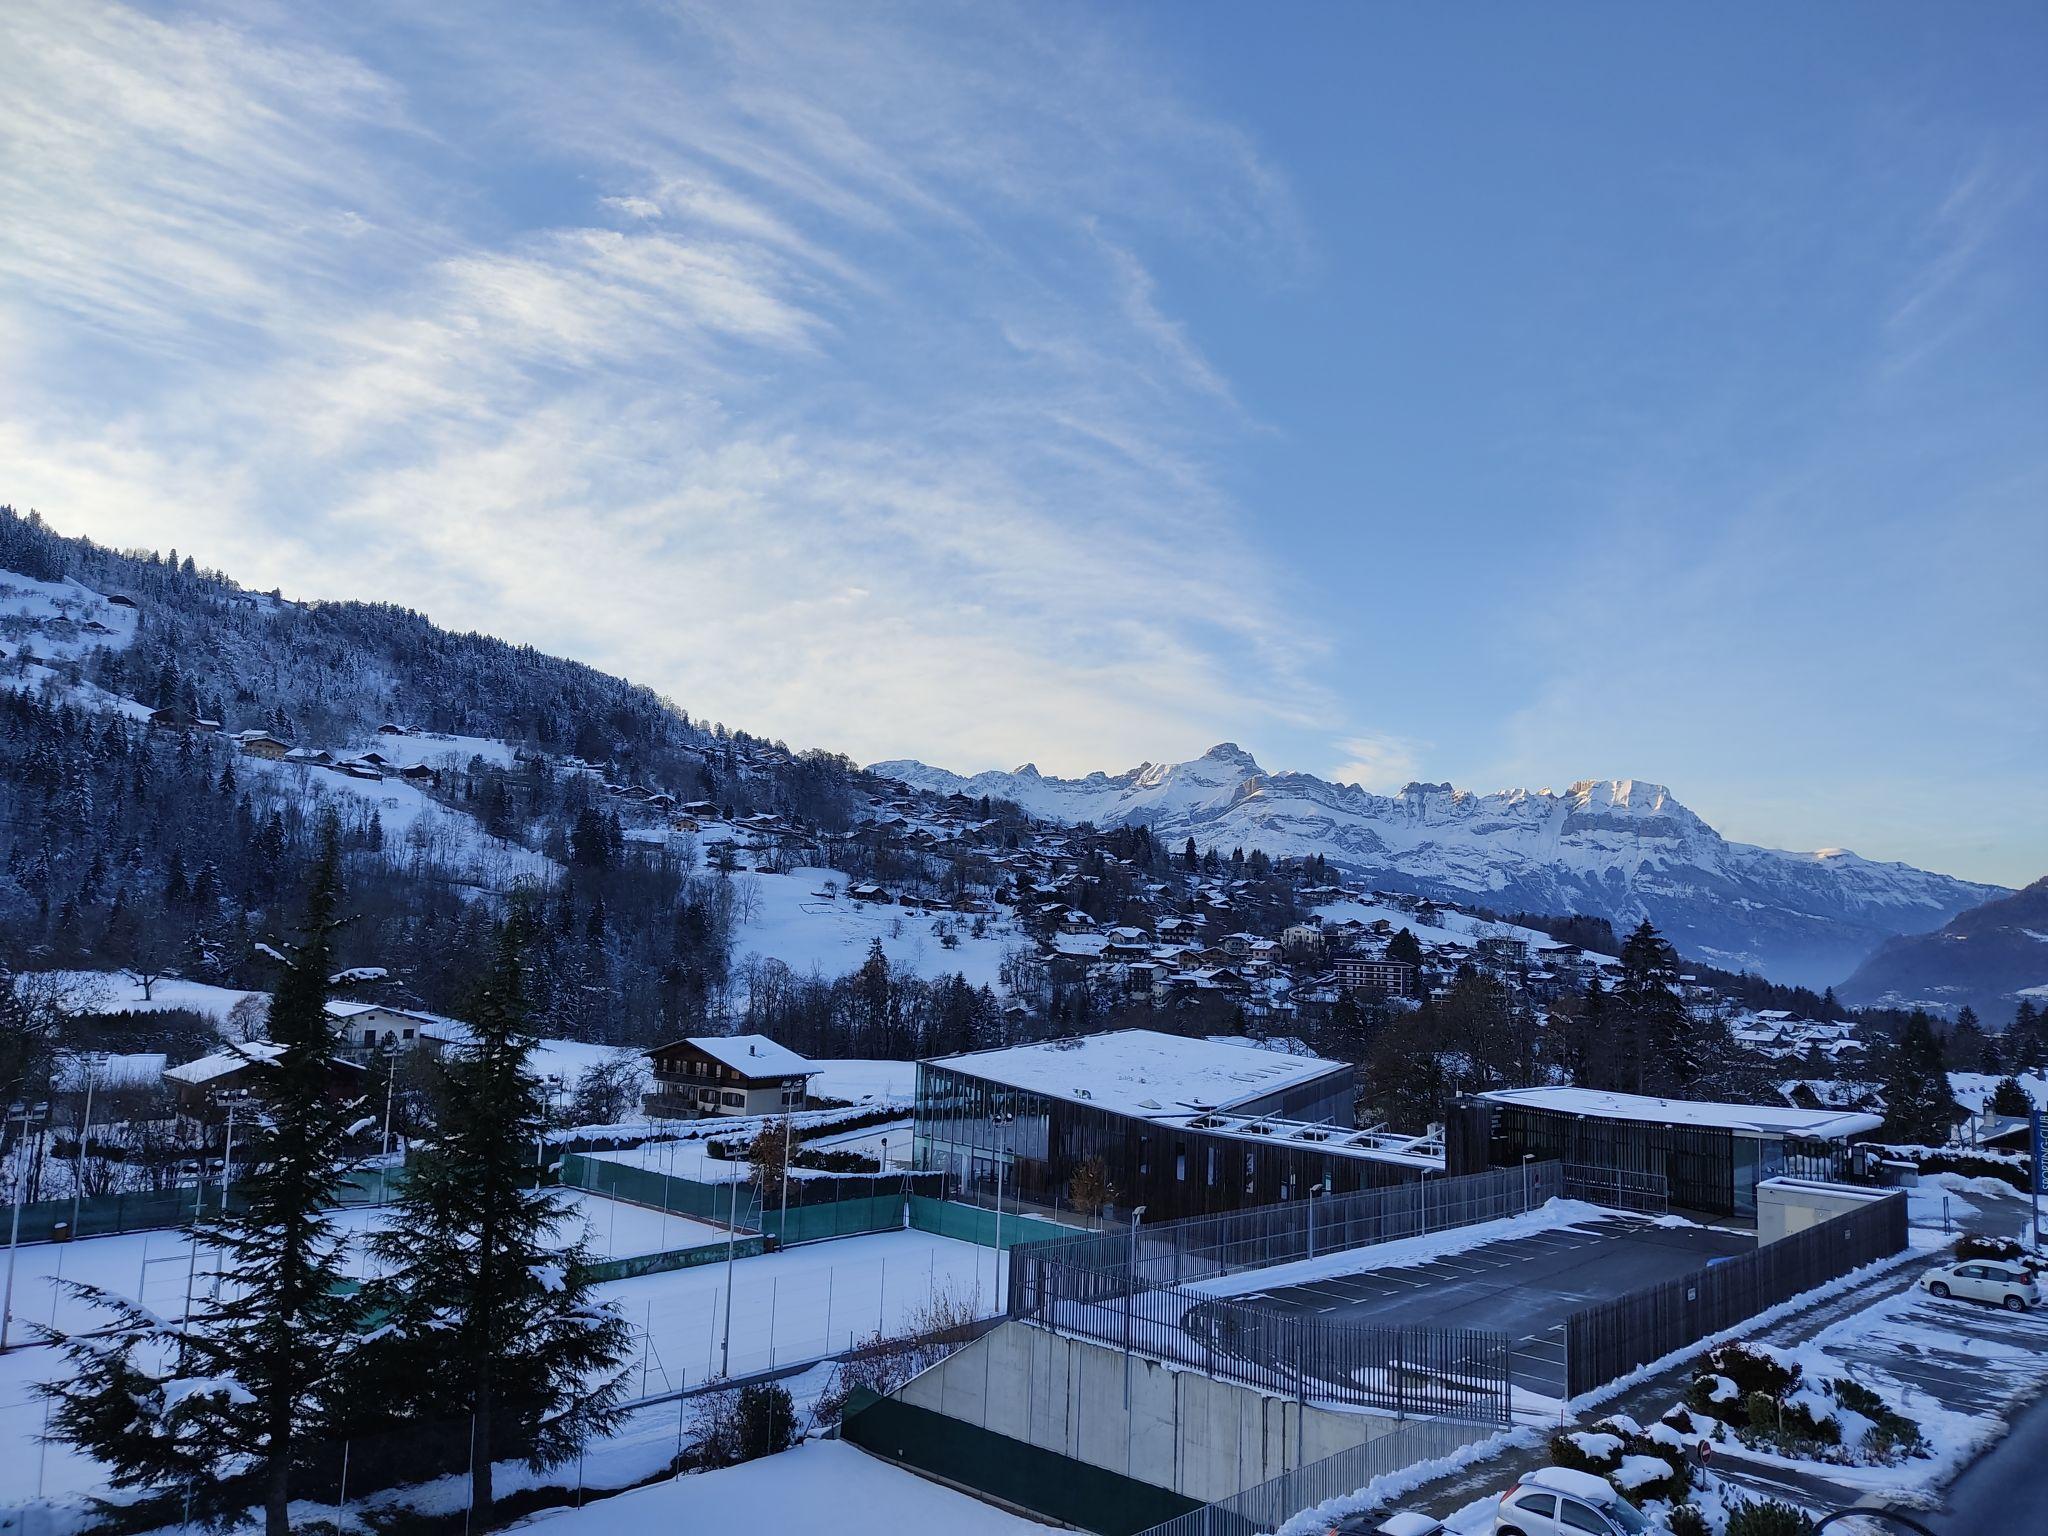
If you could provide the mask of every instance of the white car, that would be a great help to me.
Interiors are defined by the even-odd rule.
[[[1952,1297],[1989,1302],[2016,1312],[2023,1312],[2042,1302],[2041,1288],[2035,1279],[2019,1265],[2003,1261],[1979,1259],[1939,1266],[1924,1273],[1917,1282],[1935,1297]]]
[[[1546,1466],[1522,1476],[1501,1500],[1494,1528],[1496,1536],[1635,1536],[1653,1529],[1647,1518],[1601,1477],[1569,1469]]]

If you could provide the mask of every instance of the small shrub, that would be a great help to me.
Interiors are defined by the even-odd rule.
[[[1845,1409],[1876,1421],[1881,1419],[1890,1411],[1880,1397],[1873,1391],[1860,1383],[1844,1378],[1836,1378],[1826,1382],[1826,1389]]]
[[[1688,1503],[1675,1505],[1666,1521],[1672,1536],[1711,1536],[1710,1527],[1702,1511],[1696,1506]]]
[[[1781,1437],[1797,1444],[1840,1445],[1842,1437],[1839,1423],[1833,1417],[1815,1414],[1811,1406],[1804,1402],[1793,1400],[1780,1405],[1778,1429]]]
[[[1776,1399],[1785,1396],[1799,1381],[1802,1369],[1795,1363],[1787,1365],[1762,1348],[1737,1343],[1721,1346],[1709,1352],[1704,1361],[1704,1370],[1728,1377],[1745,1398],[1760,1391]]]
[[[1844,1378],[1833,1378],[1824,1383],[1825,1390],[1846,1410],[1872,1422],[1861,1448],[1867,1459],[1883,1464],[1892,1464],[1910,1457],[1931,1454],[1919,1425],[1886,1404],[1874,1391],[1860,1383]]]
[[[1908,1458],[1930,1456],[1931,1450],[1919,1426],[1903,1416],[1888,1411],[1885,1417],[1874,1425],[1865,1440],[1865,1450],[1870,1459],[1889,1465]]]
[[[787,1389],[776,1383],[748,1385],[739,1391],[736,1409],[736,1427],[739,1453],[743,1460],[776,1454],[788,1449],[795,1440],[796,1424],[793,1401]]]
[[[1744,1503],[1732,1509],[1726,1528],[1725,1536],[1808,1536],[1810,1524],[1804,1514],[1794,1505],[1773,1499]]]
[[[1761,1433],[1773,1433],[1779,1428],[1780,1412],[1778,1399],[1768,1391],[1757,1390],[1749,1393],[1745,1400],[1747,1423],[1751,1430]]]
[[[1583,1431],[1560,1431],[1552,1436],[1549,1448],[1553,1465],[1613,1480],[1627,1457],[1637,1456],[1657,1459],[1673,1469],[1669,1476],[1637,1484],[1626,1490],[1633,1501],[1660,1500],[1675,1502],[1684,1497],[1691,1487],[1692,1470],[1683,1453],[1650,1437],[1631,1419],[1619,1417],[1600,1420]],[[1583,1442],[1595,1441],[1592,1450]]]

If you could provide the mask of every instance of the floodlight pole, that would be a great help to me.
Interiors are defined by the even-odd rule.
[[[71,1236],[76,1240],[79,1226],[82,1190],[83,1163],[90,1130],[93,1096],[96,1079],[97,1052],[85,1058],[87,1070],[87,1086],[84,1110],[84,1121],[74,1165],[74,1197]]]
[[[723,1330],[721,1346],[721,1377],[729,1376],[729,1352],[734,1263],[736,1240],[736,1216],[738,1180],[734,1180],[731,1185],[732,1193],[729,1208],[728,1235],[728,1253]]]
[[[785,1111],[785,1155],[781,1175],[781,1203],[778,1241],[786,1244],[788,1196],[790,1177],[790,1164],[793,1130],[793,1116]]]
[[[31,1119],[39,1111],[47,1115],[47,1103],[33,1108],[24,1102],[17,1102],[0,1121],[0,1130],[18,1111],[22,1124],[21,1143],[16,1153],[11,1192],[13,1199],[7,1274],[4,1297],[0,1299],[0,1352],[6,1351],[18,1248],[20,1220],[26,1181],[26,1171],[23,1167]]]

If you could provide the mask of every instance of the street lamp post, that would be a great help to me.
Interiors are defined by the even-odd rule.
[[[1312,1259],[1316,1256],[1314,1223],[1315,1219],[1315,1205],[1317,1198],[1326,1193],[1329,1182],[1325,1179],[1312,1186],[1308,1192],[1307,1225],[1307,1257]]]
[[[7,1274],[4,1296],[0,1301],[0,1353],[6,1350],[10,1325],[21,1212],[25,1194],[27,1145],[32,1121],[47,1120],[48,1102],[31,1105],[18,1100],[10,1106],[4,1119],[0,1119],[0,1130],[18,1116],[23,1127],[16,1153],[11,1181],[12,1209]]]
[[[1529,1210],[1531,1205],[1531,1165],[1534,1157],[1534,1153],[1523,1153],[1522,1158],[1524,1193],[1524,1211]]]

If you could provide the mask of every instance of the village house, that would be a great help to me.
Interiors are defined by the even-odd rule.
[[[804,1106],[808,1078],[821,1069],[765,1035],[750,1034],[725,1037],[689,1037],[647,1051],[654,1088],[643,1097],[643,1112],[654,1118],[740,1117],[785,1113]]]
[[[239,731],[237,738],[243,755],[274,761],[284,759],[291,750],[289,744],[260,729]]]

